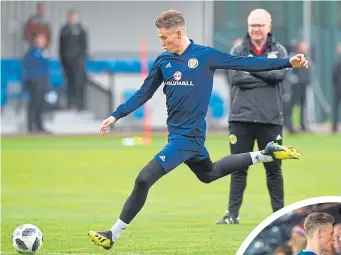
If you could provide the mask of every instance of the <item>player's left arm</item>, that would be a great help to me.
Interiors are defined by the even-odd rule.
[[[269,83],[277,84],[283,81],[285,77],[288,72],[288,69],[281,69],[283,70],[278,70],[263,72],[255,72],[251,73],[253,76],[261,79]],[[287,58],[288,56],[286,49],[281,45],[279,45],[278,50],[278,57],[281,58]]]
[[[303,54],[298,54],[290,58],[278,58],[274,59],[255,57],[235,56],[225,53],[213,48],[210,48],[209,57],[209,66],[213,69],[229,69],[245,71],[250,72],[258,72],[265,71],[278,70],[287,68],[291,68],[308,67],[308,63]]]

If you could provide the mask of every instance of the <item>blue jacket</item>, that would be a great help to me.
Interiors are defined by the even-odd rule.
[[[47,58],[45,58],[43,54],[43,50],[35,46],[31,46],[29,50],[27,52],[24,57],[23,64],[23,79],[24,81],[33,80],[39,80],[48,79],[48,62]]]

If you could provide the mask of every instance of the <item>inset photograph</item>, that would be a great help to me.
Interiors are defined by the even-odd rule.
[[[261,223],[248,237],[244,242],[238,251],[237,255],[311,255],[341,255],[341,197],[339,202],[318,202],[314,204],[307,205],[293,209],[288,208],[294,206],[289,206],[277,212]]]

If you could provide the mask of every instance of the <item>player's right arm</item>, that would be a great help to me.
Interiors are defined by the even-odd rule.
[[[160,58],[157,58],[154,62],[152,67],[149,73],[140,89],[130,98],[126,102],[122,104],[113,112],[111,116],[104,120],[102,124],[101,129],[102,134],[106,134],[108,127],[116,122],[117,120],[126,116],[141,106],[151,98],[155,92],[163,82],[163,78],[160,66]]]
[[[262,80],[254,76],[248,72],[243,71],[229,70],[228,69],[229,78],[231,85],[246,89],[249,88],[253,88],[258,86],[258,84],[262,82]],[[230,54],[234,56],[242,56],[241,47],[237,46],[237,47],[232,48]]]

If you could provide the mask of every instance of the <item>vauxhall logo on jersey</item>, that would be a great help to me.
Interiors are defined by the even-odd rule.
[[[170,80],[165,82],[165,85],[174,86],[194,86],[193,81],[181,81],[182,76],[181,72],[177,71],[173,74],[173,76],[174,80]]]
[[[175,72],[173,76],[176,81],[182,80],[181,79],[181,72],[177,71],[178,72]]]

